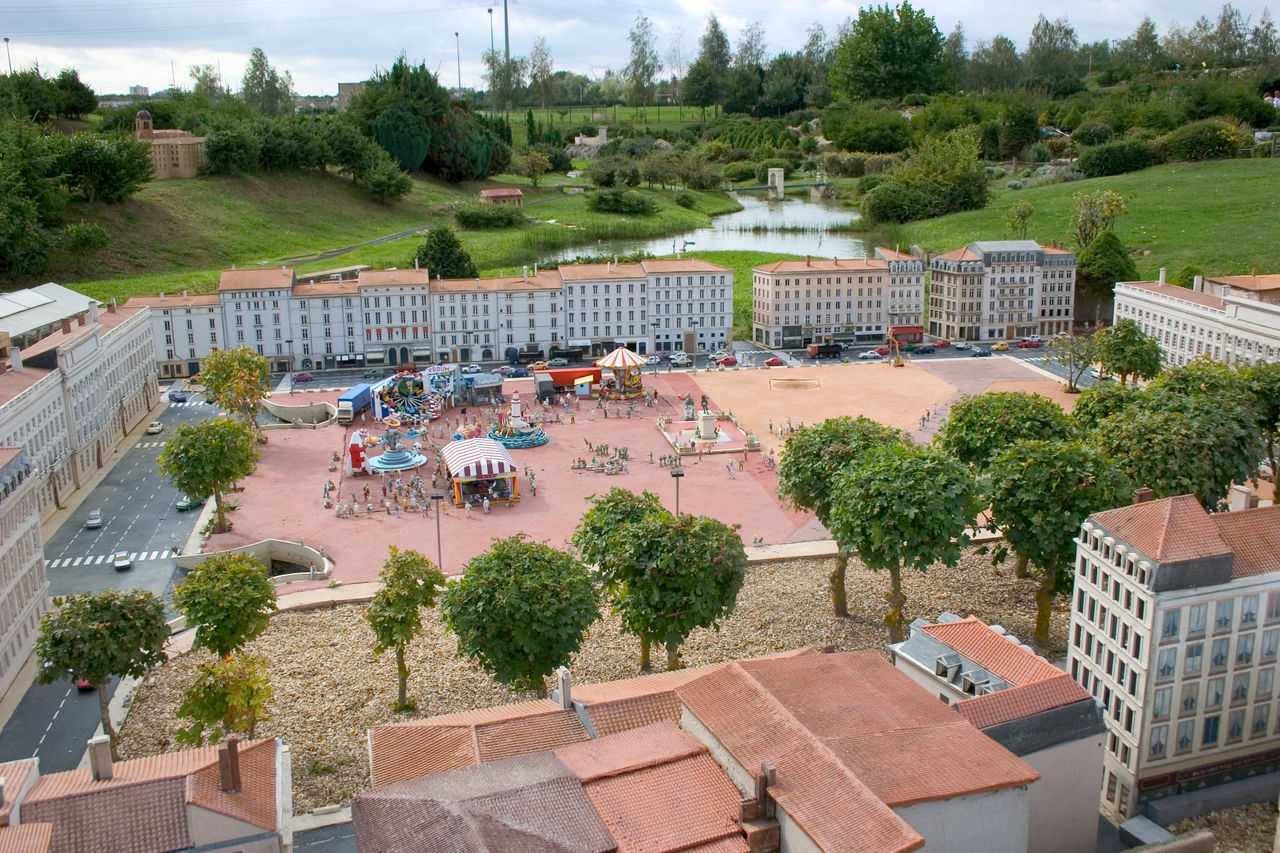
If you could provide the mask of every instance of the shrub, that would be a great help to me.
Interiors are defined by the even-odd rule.
[[[1055,136],[1043,140],[1043,143],[1054,158],[1060,158],[1065,156],[1069,151],[1071,144],[1071,138],[1060,136]]]
[[[692,192],[686,191],[681,191],[676,194],[674,199],[676,204],[683,208],[690,209],[696,208],[697,202],[697,198]]]
[[[110,241],[108,233],[101,225],[90,223],[72,223],[67,225],[63,233],[63,244],[66,250],[76,255],[88,254],[106,247]]]
[[[823,119],[824,134],[839,147],[846,150],[886,153],[902,151],[911,144],[910,123],[897,109],[877,110],[865,105],[850,105],[842,104],[829,107]]]
[[[1042,143],[1035,143],[1027,147],[1022,157],[1027,161],[1035,163],[1045,163],[1049,161],[1052,156],[1048,147]]]
[[[1110,125],[1098,120],[1089,120],[1080,123],[1072,133],[1072,137],[1078,144],[1086,146],[1094,146],[1103,144],[1110,141],[1114,135],[1114,131]]]
[[[656,212],[657,204],[653,199],[633,190],[623,190],[614,189],[600,191],[589,196],[587,203],[588,208],[594,212],[636,215],[650,215]]]
[[[996,179],[1003,178],[1007,173],[1003,168],[994,166],[988,166],[984,168],[984,174],[987,178]]]
[[[549,159],[551,172],[562,174],[572,169],[572,161],[565,149],[548,143],[539,143],[530,147],[531,150],[544,154]]]
[[[1233,126],[1223,121],[1214,119],[1207,119],[1186,125],[1160,138],[1157,142],[1166,159],[1173,161],[1198,161],[1233,157],[1237,147],[1236,133]]]
[[[902,162],[902,156],[895,154],[876,155],[874,154],[866,157],[866,174],[873,174],[883,172],[888,170]]]
[[[883,181],[885,177],[883,173],[875,173],[862,176],[856,183],[856,189],[859,194],[866,194],[875,188]]]
[[[866,172],[866,158],[857,154],[844,154],[834,152],[824,155],[822,162],[827,172],[832,175],[842,177],[862,177]]]
[[[754,180],[756,172],[756,164],[749,162],[730,162],[725,165],[723,171],[723,175],[725,179],[735,183],[750,180]]]
[[[1019,190],[1023,189],[1024,185],[1021,180],[1013,180],[1006,183],[1006,189],[1013,190]]]
[[[473,203],[458,207],[454,213],[455,222],[461,227],[473,230],[495,229],[516,226],[523,223],[524,217],[517,205]]]
[[[639,185],[641,178],[641,173],[637,164],[624,158],[618,157],[601,157],[591,162],[586,172],[588,178],[601,187],[629,186],[633,187]]]
[[[754,155],[751,150],[744,148],[731,148],[724,158],[726,162],[736,162],[749,161],[753,159]]]
[[[1136,171],[1150,167],[1153,163],[1153,159],[1145,144],[1129,141],[1116,141],[1088,148],[1081,153],[1078,162],[1080,170],[1089,178],[1099,177]]]
[[[795,171],[795,167],[790,161],[779,158],[771,158],[756,164],[755,177],[759,184],[765,184],[768,179],[768,172],[770,168],[782,168],[784,171],[784,179]]]

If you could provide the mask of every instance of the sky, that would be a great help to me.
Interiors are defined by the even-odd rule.
[[[125,93],[135,84],[155,92],[173,85],[190,88],[190,66],[208,64],[219,66],[224,83],[238,91],[250,50],[261,47],[277,70],[291,72],[296,92],[305,95],[336,94],[338,82],[357,82],[390,65],[402,51],[414,63],[425,62],[445,86],[483,87],[481,57],[492,39],[498,51],[503,49],[503,3],[435,0],[380,0],[365,6],[345,0],[0,0],[0,34],[7,39],[8,61],[15,71],[36,66],[48,76],[70,66],[99,94]],[[742,29],[755,20],[764,26],[769,55],[801,48],[809,26],[818,21],[832,36],[843,21],[857,15],[857,4],[816,0],[801,4],[745,0],[653,0],[636,7],[582,0],[507,0],[511,55],[527,56],[538,35],[547,39],[556,68],[596,78],[625,66],[629,56],[628,32],[639,13],[648,17],[654,26],[660,55],[670,70],[673,47],[680,46],[686,66],[695,56],[709,14],[715,14],[734,45]],[[976,42],[1004,34],[1024,48],[1037,15],[1067,16],[1083,42],[1126,38],[1146,15],[1152,17],[1162,34],[1172,22],[1186,26],[1202,15],[1216,20],[1221,2],[1086,0],[1051,6],[933,0],[914,4],[932,16],[944,35],[963,23],[970,51]],[[1263,14],[1263,3],[1235,2],[1251,25]]]

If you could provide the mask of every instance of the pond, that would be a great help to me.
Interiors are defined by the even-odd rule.
[[[712,226],[662,238],[631,240],[602,240],[593,245],[580,245],[551,252],[539,259],[541,263],[566,261],[587,254],[624,256],[643,251],[656,256],[668,255],[681,251],[696,255],[700,252],[724,250],[773,252],[784,254],[850,258],[864,256],[866,249],[862,239],[845,231],[828,232],[832,229],[846,228],[858,220],[858,213],[829,200],[811,200],[808,195],[793,195],[780,200],[770,199],[764,192],[732,194],[744,208],[740,211],[715,217]]]

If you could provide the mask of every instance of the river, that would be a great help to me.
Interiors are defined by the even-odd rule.
[[[827,229],[845,227],[858,220],[858,214],[830,200],[813,201],[807,196],[792,196],[779,200],[769,199],[765,193],[733,193],[743,210],[714,217],[712,226],[662,238],[603,240],[593,246],[581,245],[552,252],[540,259],[541,263],[566,261],[587,254],[624,256],[643,251],[656,256],[669,255],[679,251],[695,254],[708,251],[727,250],[774,252],[784,254],[850,258],[864,256],[865,244],[860,238],[845,232],[827,233]]]

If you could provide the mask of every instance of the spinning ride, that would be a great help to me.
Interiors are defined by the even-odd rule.
[[[612,386],[606,389],[602,383],[601,396],[611,399],[631,399],[643,396],[641,369],[646,363],[646,359],[620,345],[617,349],[595,362],[595,366],[610,370],[613,374]]]
[[[547,443],[550,439],[542,428],[530,422],[523,414],[523,409],[517,392],[506,411],[489,431],[488,437],[508,448],[521,448],[539,446]]]
[[[367,440],[366,444],[383,444],[386,448],[381,455],[367,459],[367,468],[375,472],[402,471],[416,468],[427,462],[426,456],[400,444],[404,437],[399,430],[401,425],[399,419],[393,416],[383,419],[388,432],[379,438]]]

